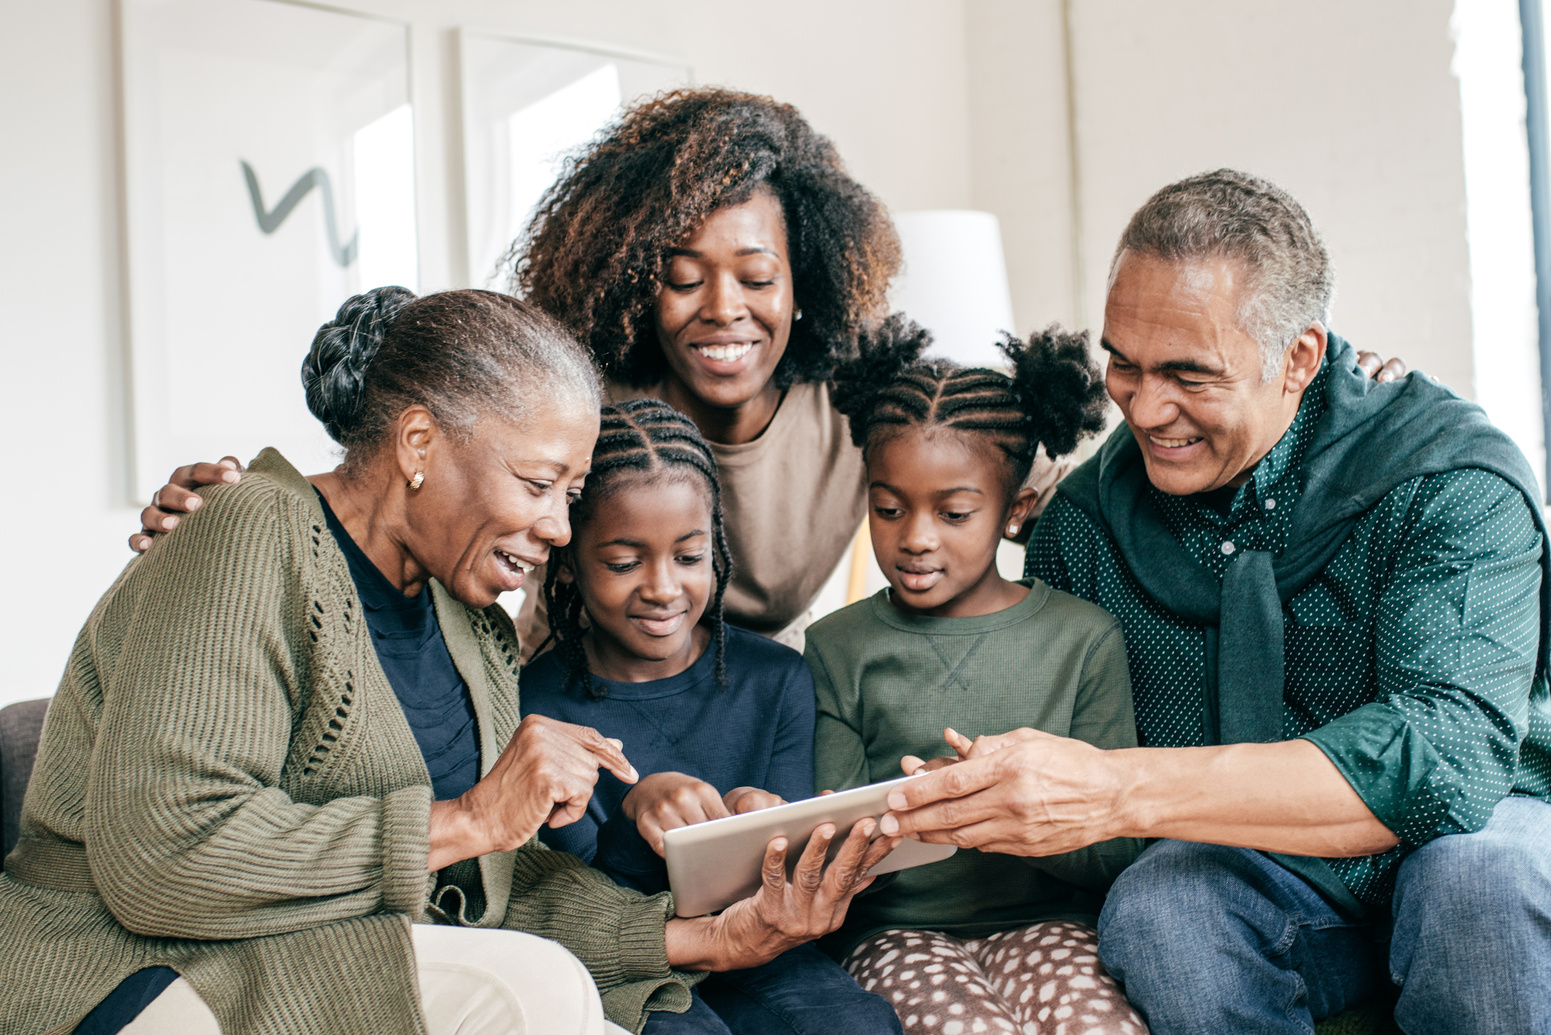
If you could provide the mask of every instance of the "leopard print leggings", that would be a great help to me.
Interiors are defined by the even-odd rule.
[[[1026,1035],[1146,1035],[1147,1027],[1097,959],[1097,932],[1082,924],[1052,920],[975,939],[962,939],[943,933],[913,930],[889,930],[862,942],[849,956],[845,965],[864,989],[881,995],[895,1005],[905,1032],[944,1035],[1011,1032]]]

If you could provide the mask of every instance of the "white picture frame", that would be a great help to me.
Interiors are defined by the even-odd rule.
[[[119,0],[133,472],[132,487],[144,503],[177,464],[234,453],[245,460],[271,444],[303,471],[325,470],[337,463],[337,452],[305,405],[299,369],[315,331],[349,295],[387,282],[417,289],[418,267],[408,29],[406,23],[278,0]]]

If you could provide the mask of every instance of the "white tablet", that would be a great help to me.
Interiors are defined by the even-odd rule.
[[[776,836],[788,837],[787,868],[790,875],[815,828],[825,822],[834,823],[837,832],[827,855],[834,858],[854,823],[868,816],[876,820],[889,810],[886,801],[889,791],[915,777],[905,777],[758,811],[668,830],[664,834],[666,865],[678,917],[693,917],[715,912],[755,893],[761,885],[761,872],[766,846]],[[907,839],[869,871],[869,875],[888,873],[946,859],[955,852],[954,846],[929,844]]]

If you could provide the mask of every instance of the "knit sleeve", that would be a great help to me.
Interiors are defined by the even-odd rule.
[[[672,896],[666,893],[648,896],[620,887],[570,854],[550,851],[534,840],[516,852],[511,896],[503,926],[551,939],[568,949],[587,967],[602,994],[610,1020],[637,1031],[645,1008],[679,1011],[688,1007],[688,989],[704,975],[673,970],[666,961],[665,928],[674,911]]]
[[[142,935],[210,939],[273,935],[382,911],[421,913],[426,893],[430,788],[412,785],[381,797],[346,797],[316,805],[293,801],[279,787],[305,682],[303,559],[307,518],[295,500],[253,478],[254,484],[213,491],[204,508],[137,562],[137,594],[116,665],[104,678],[103,705],[87,782],[83,827],[88,862],[101,897],[122,925]]]
[[[859,703],[859,688],[837,679],[826,659],[821,630],[816,626],[809,629],[805,656],[813,676],[817,708],[814,738],[814,786],[819,790],[844,790],[872,782],[861,722]]]

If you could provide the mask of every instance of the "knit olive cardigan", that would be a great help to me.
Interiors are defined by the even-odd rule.
[[[538,842],[443,871],[441,885],[426,871],[431,788],[418,747],[374,651],[348,569],[309,484],[274,451],[265,450],[239,485],[207,489],[206,504],[122,573],[95,608],[79,636],[48,714],[21,821],[21,839],[0,876],[0,1032],[65,1033],[127,975],[146,966],[170,965],[198,990],[227,1034],[424,1033],[409,923],[430,920],[527,931],[560,941],[589,967],[612,1021],[639,1031],[647,1009],[685,1010],[693,977],[669,970],[663,928],[673,909],[669,896],[643,897]],[[516,636],[499,606],[470,611],[433,582],[430,589],[448,648],[473,700],[486,773],[518,723]]]

